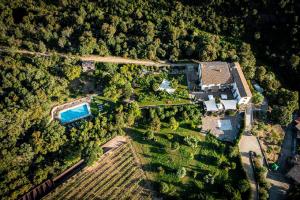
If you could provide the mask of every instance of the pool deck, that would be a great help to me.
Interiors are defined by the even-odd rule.
[[[70,102],[60,105],[58,105],[52,108],[51,113],[51,117],[50,122],[54,120],[55,119],[59,119],[59,114],[60,112],[73,107],[79,106],[85,103],[90,104],[92,99],[92,96],[93,95],[89,96],[73,100]]]
[[[58,114],[58,119],[62,122],[60,123],[65,124],[73,122],[83,118],[87,117],[91,115],[90,107],[89,103],[85,102],[80,104],[64,109],[59,111]],[[66,112],[70,110],[75,109],[79,107],[83,106],[85,105],[87,109],[87,111],[88,113],[77,117],[72,119],[73,120],[64,121],[62,118],[62,113]]]

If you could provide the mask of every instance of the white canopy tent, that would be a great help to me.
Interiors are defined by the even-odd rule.
[[[214,99],[206,101],[204,101],[204,104],[206,108],[206,111],[213,111],[211,112],[215,111],[219,111],[218,110],[216,103]]]
[[[237,101],[235,100],[220,100],[220,101],[223,105],[225,110],[236,110],[237,108]]]
[[[175,89],[171,88],[170,85],[170,81],[164,79],[159,88],[159,90],[169,92],[167,93],[171,94],[175,92]]]

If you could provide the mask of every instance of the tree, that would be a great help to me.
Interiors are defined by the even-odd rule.
[[[150,140],[154,139],[154,132],[152,131],[147,131],[145,134],[148,140]]]
[[[187,144],[193,148],[197,148],[199,140],[194,136],[186,136],[184,139],[184,140]]]
[[[292,112],[290,110],[283,106],[274,106],[271,112],[271,119],[278,123],[279,123],[284,126],[288,125],[292,120]]]
[[[150,129],[157,132],[160,130],[161,124],[160,120],[156,114],[155,116],[152,120],[150,124]]]
[[[91,141],[93,142],[88,143],[87,147],[84,149],[83,156],[85,159],[85,163],[86,161],[87,165],[91,165],[97,160],[98,160],[103,153],[103,150],[98,142],[97,142]]]
[[[171,144],[171,148],[174,150],[177,150],[179,147],[179,143],[178,142],[174,142]]]
[[[243,179],[239,181],[239,186],[238,184],[239,190],[242,192],[240,193],[244,193],[250,189],[250,185],[248,180],[247,179]]]
[[[133,89],[130,83],[126,83],[128,84],[125,84],[124,90],[122,91],[124,91],[123,95],[125,99],[129,99],[131,96],[133,92]]]
[[[258,106],[262,104],[264,100],[264,96],[260,93],[259,92],[255,92],[252,97],[252,102],[256,105]]]
[[[169,185],[167,183],[163,182],[161,182],[160,185],[160,192],[164,194],[168,193],[169,189]]]
[[[81,68],[80,66],[76,66],[66,65],[63,69],[63,71],[65,75],[69,80],[73,80],[79,77],[80,77],[81,72]]]
[[[215,180],[215,178],[212,174],[208,174],[204,176],[204,179],[205,183],[214,184]]]
[[[300,57],[297,55],[295,55],[293,54],[290,59],[289,61],[293,69],[296,70],[298,69],[300,61]]]
[[[80,44],[79,49],[80,54],[83,55],[87,54],[91,54],[95,51],[93,50],[97,50],[98,47],[96,38],[94,38],[92,32],[88,31],[85,31],[79,39]]]
[[[178,178],[184,178],[182,177],[186,176],[186,169],[183,167],[182,167],[178,169],[176,174]]]
[[[152,86],[153,91],[155,91],[155,92],[159,90],[160,86],[158,83],[154,83]]]
[[[171,117],[170,120],[170,128],[173,130],[177,130],[177,129],[179,126],[179,121],[178,123],[174,117]]]
[[[170,86],[174,89],[177,89],[178,85],[178,81],[176,79],[172,79],[171,84],[170,82]]]
[[[266,189],[261,187],[259,190],[259,195],[261,200],[267,200],[269,198],[269,194],[267,190]]]

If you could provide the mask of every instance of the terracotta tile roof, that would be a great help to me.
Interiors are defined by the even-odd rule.
[[[202,85],[217,84],[228,84],[232,83],[232,77],[230,72],[228,63],[224,62],[201,62],[201,81]]]
[[[239,63],[235,62],[237,63],[232,64],[231,68],[231,72],[233,76],[234,81],[236,84],[239,91],[241,97],[252,97],[252,94],[250,90],[249,86],[247,82],[240,66]]]

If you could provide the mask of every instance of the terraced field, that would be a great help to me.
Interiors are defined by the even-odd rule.
[[[149,190],[143,187],[142,180],[145,178],[144,173],[137,163],[136,157],[133,152],[131,146],[128,142],[110,151],[107,155],[103,155],[97,163],[91,167],[87,167],[75,175],[46,196],[43,199],[47,200],[84,199],[92,200],[93,199],[151,199],[151,194]]]

